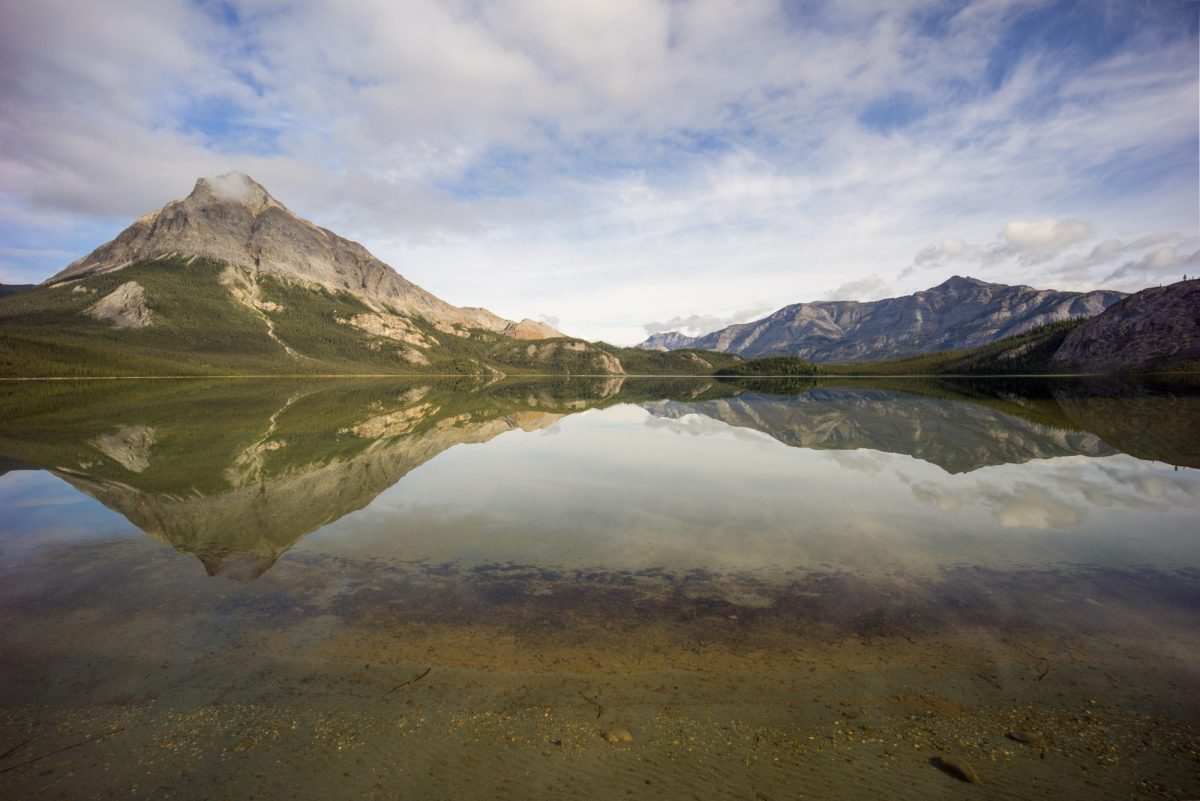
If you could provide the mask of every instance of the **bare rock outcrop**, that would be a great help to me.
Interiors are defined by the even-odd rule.
[[[147,305],[144,288],[134,280],[125,283],[86,309],[87,314],[98,320],[111,323],[114,327],[135,329],[149,326],[153,320],[153,313]]]

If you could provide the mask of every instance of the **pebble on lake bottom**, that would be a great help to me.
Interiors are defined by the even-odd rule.
[[[1033,745],[1041,749],[1045,749],[1046,745],[1045,739],[1041,734],[1018,729],[1006,733],[1006,737],[1011,740],[1022,744]]]
[[[931,760],[935,767],[952,776],[962,781],[974,784],[981,784],[980,778],[972,766],[963,759],[952,755],[942,755]]]
[[[633,735],[627,729],[619,728],[604,731],[602,735],[607,742],[614,744],[630,743],[633,742]]]

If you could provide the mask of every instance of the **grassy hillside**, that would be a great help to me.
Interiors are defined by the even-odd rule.
[[[218,282],[221,265],[199,258],[189,266],[184,260],[140,264],[71,285],[35,289],[0,298],[0,374],[8,376],[40,376],[162,374],[211,374],[233,369],[239,372],[277,372],[284,351],[268,336],[263,322],[251,310],[230,301],[229,291]],[[142,330],[119,329],[85,315],[84,310],[122,284],[133,279],[144,287],[158,322]]]
[[[420,346],[368,333],[348,321],[374,311],[355,295],[258,275],[255,287],[263,304],[257,309],[236,301],[220,278],[227,265],[211,260],[175,257],[134,264],[117,271],[65,285],[42,287],[0,297],[0,377],[62,377],[151,375],[344,374],[475,374],[499,371],[509,374],[631,374],[705,375],[743,361],[737,356],[686,351],[660,353],[565,338],[535,341],[515,340],[481,329],[439,329],[417,317],[406,321]],[[129,280],[142,286],[154,321],[146,328],[119,328],[85,314],[89,307]]]

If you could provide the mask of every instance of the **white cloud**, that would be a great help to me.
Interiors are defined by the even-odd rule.
[[[1085,220],[1043,220],[1034,222],[1012,222],[1004,227],[995,241],[985,245],[971,245],[960,239],[951,239],[939,246],[929,246],[918,251],[904,274],[911,274],[923,268],[953,268],[985,275],[1003,271],[1003,279],[1014,282],[1020,280],[1039,286],[1066,284],[1080,289],[1105,288],[1133,291],[1152,285],[1179,280],[1183,274],[1200,269],[1200,237],[1185,237],[1176,232],[1159,232],[1127,240],[1106,238],[1085,251],[1075,247],[1095,237],[1093,226]],[[1032,272],[1022,268],[1036,268]]]
[[[887,296],[889,289],[888,285],[877,275],[873,274],[864,278],[845,282],[840,285],[826,296],[826,300],[852,300],[867,301],[879,299]]]
[[[643,321],[815,299],[850,276],[880,276],[899,292],[914,291],[974,263],[1036,285],[1047,274],[1080,288],[1145,255],[1140,249],[1070,274],[1065,265],[1087,241],[1081,222],[1126,244],[1163,229],[1197,234],[1195,39],[1164,6],[1117,3],[1107,11],[1127,42],[1081,66],[1064,51],[1031,43],[1017,56],[1004,50],[1003,35],[1032,4],[976,1],[943,18],[935,34],[920,24],[937,5],[917,0],[889,4],[782,4],[769,0],[674,2],[627,0],[585,4],[522,0],[234,1],[220,6],[176,0],[92,3],[0,1],[0,234],[3,247],[84,252],[96,244],[84,232],[107,231],[188,191],[197,176],[244,170],[294,210],[365,244],[411,279],[455,303],[486,306],[513,318],[548,309],[570,333],[633,342],[644,335]],[[871,126],[864,112],[902,96],[918,112],[902,126]],[[53,265],[11,255],[4,272],[44,278]],[[991,81],[997,55],[1015,58],[1003,81]],[[907,255],[928,252],[903,271]]]
[[[1024,264],[1036,263],[1053,257],[1067,247],[1093,237],[1094,232],[1090,223],[1084,220],[1047,218],[1033,221],[1013,221],[1004,226],[999,235],[1003,243],[995,256],[1014,254]]]
[[[646,334],[651,334],[674,331],[678,331],[692,336],[696,336],[718,330],[734,324],[747,322],[757,319],[774,310],[768,306],[761,305],[752,308],[740,310],[726,316],[699,314],[673,317],[663,322],[653,322],[642,324]]]
[[[949,238],[939,245],[932,245],[920,250],[913,259],[913,265],[918,266],[929,264],[942,264],[957,261],[963,261],[980,258],[981,252],[978,247],[969,245],[961,239]]]
[[[1200,249],[1185,253],[1174,247],[1163,247],[1146,252],[1138,259],[1126,262],[1103,279],[1107,282],[1130,283],[1134,285],[1144,285],[1148,283],[1170,283],[1181,279],[1183,273],[1200,269]]]

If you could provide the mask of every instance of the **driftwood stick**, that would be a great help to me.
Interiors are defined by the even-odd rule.
[[[33,740],[33,736],[31,735],[10,748],[0,755],[0,760],[5,759],[20,749]]]
[[[432,666],[418,675],[388,690],[385,696],[403,687],[414,683],[422,679],[432,671]]]
[[[59,754],[114,735],[124,731],[124,726],[102,734],[88,737],[80,741],[54,750],[40,755],[19,763],[0,769],[0,774],[9,772]],[[12,753],[11,749],[8,753]]]
[[[596,710],[596,717],[598,720],[601,716],[603,711],[603,706],[599,703],[598,698],[589,697],[582,690],[578,693],[584,700],[595,706]]]

